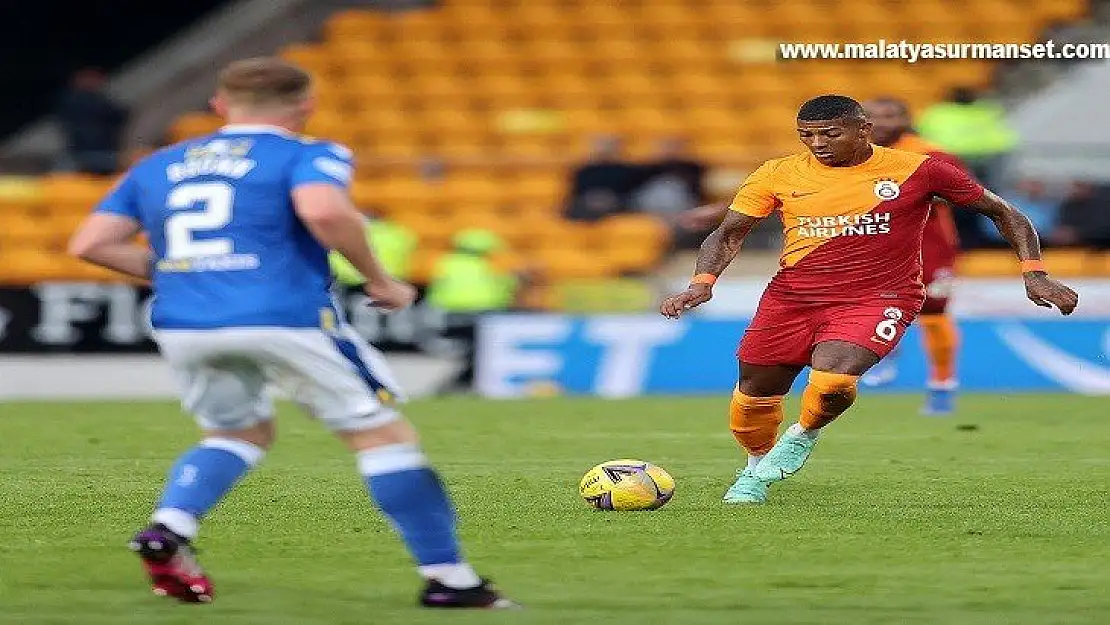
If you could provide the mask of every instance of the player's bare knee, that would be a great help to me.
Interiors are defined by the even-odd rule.
[[[206,429],[204,433],[206,438],[217,438],[232,439],[244,441],[264,450],[270,450],[276,437],[276,428],[272,420],[267,419],[245,428],[216,430]]]
[[[778,366],[774,367],[754,366],[741,363],[739,373],[738,390],[749,397],[769,397],[785,395],[789,392],[797,375],[798,371],[791,368]]]
[[[813,370],[853,376],[860,376],[880,361],[879,356],[873,352],[856,344],[843,341],[830,341],[819,344],[814,350],[811,363]]]
[[[402,444],[419,444],[419,437],[417,432],[410,422],[398,413],[394,412],[389,420],[381,420],[363,427],[357,427],[338,430],[337,435],[351,450],[357,452],[387,445]]]

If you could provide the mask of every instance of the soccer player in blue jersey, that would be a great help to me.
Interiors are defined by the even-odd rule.
[[[340,145],[298,137],[312,109],[310,76],[298,68],[274,58],[239,60],[222,71],[212,106],[228,123],[218,132],[169,147],[134,165],[73,236],[69,252],[89,262],[151,282],[155,296],[151,317],[159,350],[182,382],[182,408],[194,415],[203,433],[201,442],[184,453],[172,467],[149,524],[130,543],[142,559],[155,593],[188,602],[212,601],[212,584],[197,562],[192,545],[201,521],[262,458],[274,440],[273,408],[266,392],[270,384],[284,384],[297,402],[334,431],[357,456],[357,465],[372,498],[400,535],[426,581],[420,601],[425,607],[514,607],[466,563],[457,538],[455,511],[441,480],[422,453],[415,430],[397,410],[404,397],[381,356],[348,327],[332,297],[328,252],[336,249],[367,279],[365,290],[373,305],[386,310],[403,309],[414,301],[415,289],[388,276],[367,244],[362,219],[346,192],[354,171],[350,152]],[[139,231],[147,233],[152,251],[132,241]]]

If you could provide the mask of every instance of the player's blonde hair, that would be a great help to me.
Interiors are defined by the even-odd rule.
[[[268,108],[292,106],[302,103],[309,95],[313,81],[309,74],[300,68],[281,59],[269,57],[260,57],[235,61],[222,70],[219,75],[217,90],[231,105],[253,108]]]

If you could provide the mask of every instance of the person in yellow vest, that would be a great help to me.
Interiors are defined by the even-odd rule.
[[[492,257],[504,249],[504,242],[495,234],[486,230],[472,229],[458,232],[453,239],[453,249],[441,257],[436,264],[427,289],[425,302],[429,307],[440,310],[462,322],[454,326],[467,345],[463,367],[440,392],[446,394],[467,393],[472,390],[475,373],[475,358],[474,345],[476,326],[472,319],[482,313],[514,310],[518,305],[518,292],[527,289],[520,277],[509,271],[498,267]]]
[[[514,307],[519,281],[513,273],[497,267],[490,256],[503,249],[505,243],[495,234],[485,230],[471,229],[458,232],[453,240],[453,249],[438,260],[427,289],[426,302],[433,307],[449,313],[476,313],[508,310]]]
[[[386,271],[396,279],[407,280],[410,273],[413,254],[417,246],[417,236],[408,228],[390,221],[367,219],[365,227],[368,242],[377,255]],[[346,286],[358,286],[366,281],[347,259],[337,252],[333,251],[329,255],[329,262],[333,274],[340,283]]]
[[[947,101],[936,104],[923,111],[917,121],[916,128],[919,135],[967,163],[979,179],[988,182],[995,178],[1003,158],[1014,150],[1020,138],[1009,124],[1005,109],[995,101],[980,97],[973,88],[959,87],[953,89]]]

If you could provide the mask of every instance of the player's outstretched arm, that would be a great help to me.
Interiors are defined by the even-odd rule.
[[[688,230],[693,231],[705,230],[720,224],[728,212],[729,206],[726,202],[708,204],[687,210],[679,214],[678,219],[678,224],[682,227]]]
[[[712,285],[733,260],[739,251],[745,238],[763,218],[756,217],[729,210],[721,223],[704,241],[700,249],[696,265],[695,276],[688,288],[680,293],[669,296],[661,303],[660,313],[669,318],[678,318],[686,311],[711,300],[712,294]]]
[[[116,214],[94,213],[85,220],[71,238],[68,247],[68,253],[87,262],[137,278],[145,280],[150,279],[152,256],[149,250],[133,241],[140,229],[139,223],[131,218]]]
[[[1078,304],[1078,294],[1067,286],[1049,277],[1041,261],[1041,252],[1038,234],[1028,217],[1004,200],[987,189],[981,198],[963,206],[990,218],[1001,234],[1014,250],[1022,264],[1023,275],[1028,298],[1039,306],[1048,307],[1056,306],[1064,316],[1071,314]]]
[[[354,206],[343,189],[331,183],[310,183],[297,186],[293,191],[295,212],[312,234],[322,245],[343,255],[367,281],[364,289],[374,305],[389,310],[403,309],[415,300],[415,289],[409,285],[393,279],[385,270],[369,246],[364,229],[364,218]]]

